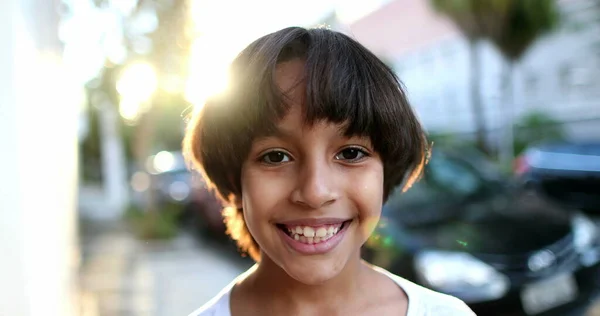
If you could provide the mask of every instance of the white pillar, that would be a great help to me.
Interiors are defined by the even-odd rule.
[[[16,97],[14,91],[14,84],[13,80],[14,68],[12,61],[14,57],[14,44],[15,36],[12,26],[13,12],[15,8],[14,3],[10,1],[1,1],[0,6],[0,37],[3,49],[0,49],[0,76],[0,173],[0,223],[0,253],[2,253],[2,266],[0,270],[0,280],[4,280],[4,284],[0,285],[0,296],[5,298],[0,303],[0,315],[27,315],[28,311],[25,281],[24,256],[23,246],[24,242],[24,236],[20,230],[24,225],[23,213],[18,211],[21,207],[22,202],[19,196],[19,187],[23,185],[19,184],[18,156],[15,152],[18,148],[18,141],[14,136],[17,130],[17,109],[14,105]]]
[[[116,107],[106,100],[101,106],[99,115],[102,155],[103,185],[105,199],[105,207],[94,215],[95,218],[116,220],[121,219],[129,202],[129,190],[127,172],[127,165],[122,138],[120,134],[119,122],[120,118]]]
[[[56,38],[57,18],[55,5],[59,1],[31,0],[1,0],[0,5],[0,130],[0,315],[50,315],[71,316],[78,315],[76,276],[79,255],[76,239],[77,130],[77,106],[71,97],[73,89],[60,63],[61,47]]]

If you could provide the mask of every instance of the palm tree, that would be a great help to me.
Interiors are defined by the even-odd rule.
[[[479,148],[483,151],[489,154],[490,150],[486,140],[486,126],[480,91],[480,63],[478,47],[478,43],[487,37],[489,33],[495,31],[498,27],[497,13],[502,12],[506,10],[505,1],[501,0],[429,0],[435,10],[449,17],[469,42],[470,60],[470,93],[471,103],[476,129],[476,141]]]
[[[152,65],[159,80],[158,89],[147,102],[145,111],[141,112],[133,123],[135,127],[133,138],[131,142],[133,158],[140,167],[144,167],[147,157],[151,155],[155,134],[157,117],[156,112],[158,106],[181,99],[176,96],[184,93],[182,83],[186,81],[188,69],[189,52],[192,40],[189,0],[135,0],[132,10],[122,16],[123,27],[122,31],[124,40],[122,44],[127,52],[127,59],[125,63],[134,62],[141,60]],[[115,105],[119,103],[119,95],[116,90],[118,75],[105,76],[115,72],[105,70],[99,75],[104,83],[100,88],[110,96]],[[146,196],[146,204],[150,212],[154,209],[154,199],[149,190]],[[94,0],[95,5],[100,8],[106,8],[111,6],[113,2],[106,0]],[[122,65],[111,65],[108,70],[127,68]],[[149,49],[140,49],[140,43],[149,43]],[[163,84],[169,85],[168,89],[163,89]],[[178,87],[174,91],[173,81]],[[150,21],[156,21],[153,28]]]
[[[514,157],[513,114],[512,108],[513,102],[513,71],[515,67],[531,46],[536,40],[553,29],[558,23],[558,11],[555,0],[504,0],[506,6],[505,11],[497,15],[498,28],[491,30],[488,35],[493,44],[497,47],[506,60],[506,65],[503,76],[502,83],[505,93],[504,107],[505,117],[505,133],[500,152],[503,163],[510,163]]]

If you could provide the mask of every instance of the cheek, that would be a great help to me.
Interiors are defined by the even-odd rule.
[[[381,165],[376,165],[363,172],[358,178],[348,182],[349,183],[353,184],[349,190],[349,196],[353,197],[353,203],[357,206],[359,214],[358,214],[363,235],[365,238],[369,236],[375,228],[380,218],[383,200],[383,169]]]
[[[273,212],[277,211],[279,202],[286,198],[286,192],[289,181],[287,177],[276,177],[266,172],[258,170],[255,168],[250,167],[242,169],[242,205],[247,224],[252,234],[259,233],[258,231],[251,231],[257,229],[256,227],[262,223],[268,222]]]

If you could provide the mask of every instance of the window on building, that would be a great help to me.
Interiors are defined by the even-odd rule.
[[[570,80],[572,85],[578,87],[583,87],[589,85],[591,77],[590,74],[590,68],[589,66],[587,67],[577,67],[572,69],[571,71],[571,75]]]
[[[597,69],[600,70],[600,40],[596,40],[591,46],[591,51],[593,51],[596,57],[596,61]],[[600,1],[599,2],[600,4]],[[599,16],[600,18],[600,15]]]
[[[531,70],[526,72],[525,77],[525,84],[526,92],[529,97],[531,97],[535,96],[539,88],[539,79],[540,81],[539,75],[535,72]]]
[[[595,87],[594,73],[595,73],[593,64],[589,62],[589,58],[586,58],[588,61],[581,65],[563,64],[559,69],[559,79],[561,91],[568,93],[573,97],[582,98],[588,97],[597,93],[597,87]]]
[[[563,92],[567,92],[571,91],[571,85],[570,81],[572,65],[566,63],[564,64],[563,64],[559,67],[558,72],[559,82],[560,88]]]

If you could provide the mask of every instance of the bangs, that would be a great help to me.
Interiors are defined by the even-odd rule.
[[[258,40],[254,49],[248,50],[258,54],[247,60],[242,53],[232,67],[232,76],[238,78],[239,87],[245,97],[245,105],[240,104],[238,113],[253,120],[247,121],[246,132],[253,137],[273,132],[277,124],[288,112],[291,105],[285,91],[281,91],[274,80],[277,64],[295,59],[301,59],[305,62],[303,78],[297,84],[306,86],[302,109],[307,126],[324,120],[343,125],[345,136],[370,136],[375,143],[383,127],[398,114],[399,104],[405,99],[400,82],[392,70],[361,45],[345,35],[324,29],[298,30],[287,31],[285,38],[275,36]],[[259,77],[249,78],[244,75],[260,73]],[[256,66],[263,69],[251,69]],[[270,42],[277,39],[277,43]]]
[[[377,132],[377,127],[388,113],[388,108],[403,99],[397,78],[391,70],[375,56],[365,50],[357,43],[343,34],[336,33],[332,36],[325,36],[324,30],[317,30],[311,38],[312,42],[307,52],[305,69],[306,73],[306,99],[304,105],[304,113],[307,124],[312,124],[316,121],[325,120],[346,125],[346,136],[363,135],[376,136]]]

